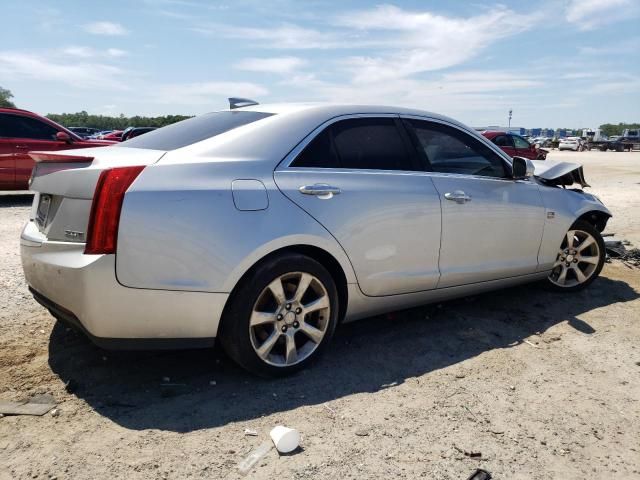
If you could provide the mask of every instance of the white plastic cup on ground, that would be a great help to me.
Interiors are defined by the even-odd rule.
[[[298,448],[300,441],[300,436],[299,431],[280,425],[273,428],[270,433],[271,438],[278,452],[283,453],[289,453]]]

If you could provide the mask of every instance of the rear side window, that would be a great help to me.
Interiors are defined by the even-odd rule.
[[[409,120],[408,122],[415,133],[419,145],[423,150],[432,169],[436,172],[483,176],[503,178],[507,177],[503,159],[482,142],[468,134],[455,128],[437,123],[418,120]]]
[[[408,148],[393,118],[358,118],[345,120],[334,123],[317,136],[294,161],[291,166],[299,167],[362,169],[389,170],[415,170]]]
[[[39,140],[55,140],[58,130],[50,125],[34,118],[11,114],[0,114],[0,137],[9,138],[19,138]]]
[[[213,137],[239,127],[265,118],[273,115],[272,113],[245,111],[223,111],[205,114],[175,123],[171,125],[146,133],[122,143],[122,147],[162,150],[172,150],[190,145]]]

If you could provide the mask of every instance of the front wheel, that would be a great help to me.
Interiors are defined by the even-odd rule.
[[[331,275],[320,263],[309,257],[294,253],[285,253],[269,259],[258,266],[250,277],[245,279],[233,295],[225,312],[220,336],[221,343],[227,354],[241,366],[255,374],[270,377],[287,375],[304,367],[318,356],[332,337],[337,322],[338,302],[337,288]]]
[[[548,284],[555,290],[570,291],[582,290],[596,279],[602,269],[605,261],[605,247],[603,238],[596,228],[588,222],[576,221],[569,230],[563,239],[552,270],[547,279]]]

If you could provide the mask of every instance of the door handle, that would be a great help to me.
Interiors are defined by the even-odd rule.
[[[335,195],[340,194],[341,192],[340,188],[326,184],[316,184],[312,185],[304,185],[299,188],[299,191],[303,194],[309,195],[313,195],[323,199],[331,198]]]
[[[471,201],[471,197],[469,195],[465,194],[465,192],[458,190],[459,191],[455,191],[452,193],[445,193],[444,195],[445,199],[452,201],[454,201],[459,204],[463,204]]]
[[[29,149],[29,146],[27,145],[15,145],[15,148],[18,149]]]

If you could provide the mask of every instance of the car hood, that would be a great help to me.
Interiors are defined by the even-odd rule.
[[[582,188],[591,186],[585,181],[582,165],[576,163],[568,162],[538,161],[532,160],[535,168],[534,175],[546,183],[561,186],[569,186],[575,183],[579,184]]]

